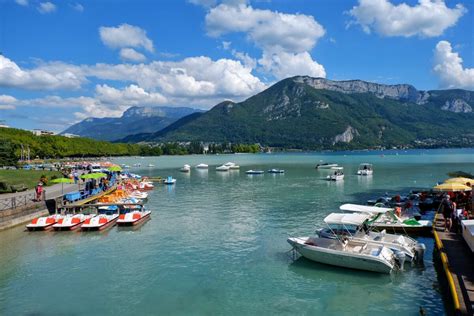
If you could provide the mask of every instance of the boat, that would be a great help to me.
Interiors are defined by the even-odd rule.
[[[216,167],[216,171],[229,171],[230,169],[230,167],[228,166],[223,165],[221,166]]]
[[[344,173],[340,171],[335,171],[334,174],[328,175],[326,179],[330,181],[339,181],[344,179]]]
[[[286,240],[294,249],[304,257],[310,260],[321,263],[341,267],[389,274],[394,270],[398,269],[395,255],[393,251],[384,246],[373,243],[347,239],[333,239],[317,237],[291,237]]]
[[[142,191],[149,191],[154,189],[154,186],[152,181],[149,181],[143,180],[138,183],[137,190]]]
[[[264,171],[262,170],[254,170],[250,169],[252,170],[247,170],[245,173],[249,175],[259,175],[264,174]]]
[[[367,224],[368,226],[377,231],[381,231],[385,230],[390,232],[407,234],[408,235],[427,235],[431,234],[432,228],[432,221],[428,220],[418,220],[413,217],[404,216],[395,213],[395,209],[391,208],[380,207],[350,204],[344,204],[340,206],[340,210],[344,211],[362,213],[370,214],[371,217]]]
[[[85,220],[81,227],[81,231],[93,231],[104,230],[111,227],[115,225],[119,217],[118,210],[118,206],[114,205],[107,206],[102,206],[98,207],[98,215],[92,217]]]
[[[199,169],[208,169],[208,165],[203,163],[201,163],[197,165],[196,168]]]
[[[285,170],[281,169],[271,169],[267,171],[268,173],[279,174],[285,173]]]
[[[357,172],[357,175],[368,176],[373,174],[373,168],[372,164],[367,163],[363,163],[359,165],[359,168]]]
[[[134,198],[141,200],[146,200],[148,197],[148,193],[143,191],[136,190],[129,193],[129,197]]]
[[[341,170],[345,169],[341,166],[334,166],[329,168],[332,170]]]
[[[151,217],[151,211],[147,210],[143,205],[139,205],[139,209],[132,208],[128,208],[121,212],[117,221],[117,225],[120,226],[134,226],[138,225],[142,223]]]
[[[60,218],[57,223],[52,226],[56,231],[62,231],[64,230],[69,231],[79,229],[82,224],[86,220],[95,216],[95,214],[67,214]]]
[[[186,172],[184,173],[190,172],[191,168],[191,166],[189,164],[185,164],[180,170],[182,172]]]
[[[338,164],[332,163],[319,163],[321,164],[317,164],[315,168],[318,169],[330,169],[334,167],[338,167]]]
[[[48,230],[53,228],[52,226],[58,222],[58,220],[63,216],[59,214],[55,214],[53,215],[34,218],[26,227],[28,231],[33,231]]]
[[[176,179],[172,178],[172,176],[168,176],[164,181],[163,183],[167,185],[172,185],[176,183]]]
[[[336,239],[344,236],[353,240],[366,241],[386,246],[395,252],[402,252],[409,261],[414,262],[419,262],[423,261],[424,253],[426,248],[423,243],[419,243],[414,239],[405,235],[390,234],[385,231],[379,232],[371,231],[367,224],[370,219],[371,215],[363,213],[330,213],[324,220],[328,227],[321,229],[316,232],[319,237]],[[401,263],[400,267],[403,267],[403,263]]]
[[[235,164],[236,163],[231,162],[227,162],[227,163],[222,166],[230,167],[228,168],[231,170],[235,170],[240,169],[240,166]]]
[[[154,167],[156,165],[151,164],[148,164],[148,167]]]

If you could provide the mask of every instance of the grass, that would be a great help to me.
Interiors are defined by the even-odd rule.
[[[24,185],[30,189],[34,188],[37,184],[41,176],[45,175],[49,181],[54,174],[57,177],[62,177],[61,173],[57,171],[53,171],[23,170],[0,170],[0,182],[4,182],[8,185]],[[47,185],[53,184],[48,181]]]

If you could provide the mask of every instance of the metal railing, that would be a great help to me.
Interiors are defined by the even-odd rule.
[[[36,196],[35,192],[26,192],[26,193],[14,195],[14,196],[6,198],[0,198],[0,211],[21,208],[36,205],[38,202],[35,200]],[[44,200],[44,192],[43,194],[43,202]]]

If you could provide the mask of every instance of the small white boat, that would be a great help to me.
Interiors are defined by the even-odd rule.
[[[386,231],[411,235],[427,235],[431,234],[432,228],[432,221],[428,220],[416,220],[415,218],[405,217],[401,217],[395,213],[395,210],[391,208],[380,207],[350,204],[344,204],[340,206],[340,210],[351,212],[364,213],[372,215],[368,224],[372,228],[378,231],[386,230]]]
[[[240,166],[235,164],[231,166],[228,168],[231,170],[239,170],[240,168]]]
[[[370,242],[363,242],[346,239],[342,240],[338,239],[332,239],[317,237],[297,237],[287,239],[288,243],[299,253],[304,257],[310,260],[321,263],[340,267],[384,273],[389,273],[398,268],[394,252],[388,248],[382,245],[378,245]]]
[[[133,167],[141,167],[141,164],[140,163],[137,163],[133,164]]]
[[[130,193],[129,192],[129,197],[134,198],[141,200],[146,200],[148,197],[148,193],[143,191],[135,190]]]
[[[228,166],[223,165],[221,166],[216,167],[216,171],[229,171],[230,169],[230,167]]]
[[[268,173],[279,174],[285,173],[285,170],[281,169],[271,169],[267,171]]]
[[[168,176],[164,181],[163,183],[168,185],[172,185],[176,183],[176,179],[172,178],[172,176]]]
[[[372,215],[360,213],[330,213],[324,220],[328,227],[317,231],[318,237],[329,238],[338,238],[345,237],[359,241],[369,241],[373,243],[386,246],[396,253],[401,251],[409,261],[413,262],[417,261],[419,262],[423,261],[424,252],[426,248],[424,244],[418,242],[414,239],[405,235],[390,234],[385,231],[379,232],[371,231],[367,223]],[[403,262],[400,262],[400,267],[403,267]],[[396,258],[402,258],[398,254]]]
[[[225,166],[226,166],[230,168],[231,167],[235,165],[236,164],[232,162],[228,162],[222,165]]]
[[[156,165],[151,164],[148,164],[148,167],[154,167]]]
[[[52,226],[58,222],[58,220],[63,216],[59,214],[53,214],[55,215],[46,216],[35,218],[25,227],[30,231],[43,230],[48,230],[53,228]]]
[[[196,168],[199,169],[208,169],[208,165],[203,163],[201,163],[197,165]]]
[[[57,223],[53,225],[54,230],[60,231],[63,230],[74,230],[80,228],[80,227],[84,221],[95,216],[95,214],[86,214],[88,215],[80,214],[67,214],[60,218]]]
[[[335,171],[337,172],[333,172],[335,173],[327,176],[327,180],[332,181],[339,181],[344,179],[344,173],[340,171]]]
[[[191,166],[189,164],[185,164],[180,170],[182,172],[186,172],[184,173],[190,172],[191,168]]]
[[[330,169],[334,167],[338,167],[338,164],[332,163],[321,163],[316,165],[316,169]]]
[[[251,175],[259,175],[264,174],[264,171],[262,170],[251,170],[253,169],[246,171],[246,174]]]
[[[153,182],[149,181],[141,181],[138,185],[137,189],[140,191],[149,191],[154,189],[154,187]]]
[[[359,165],[359,170],[358,168],[357,175],[367,176],[373,174],[373,168],[372,164],[367,163],[363,163]]]
[[[117,222],[118,226],[134,226],[138,225],[142,223],[151,217],[151,211],[147,210],[142,206],[140,208],[136,210],[132,209],[127,211],[126,213],[120,214],[119,218]]]

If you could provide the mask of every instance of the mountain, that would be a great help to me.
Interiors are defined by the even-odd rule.
[[[404,146],[418,147],[443,146],[474,146],[473,122],[474,92],[459,89],[446,90],[420,91],[408,84],[386,85],[357,80],[343,81],[333,81],[321,78],[299,76],[282,80],[264,91],[240,103],[222,102],[207,112],[184,117],[160,131],[153,133],[130,136],[122,140],[130,142],[152,142],[187,141],[257,143],[273,147],[308,149],[347,149]]]
[[[148,133],[152,133],[160,130],[171,124],[177,120],[192,113],[202,111],[196,109],[185,107],[131,107],[124,112],[121,118],[88,118],[80,122],[73,125],[60,134],[68,133],[100,140],[106,140],[111,141],[123,138],[131,134]]]

